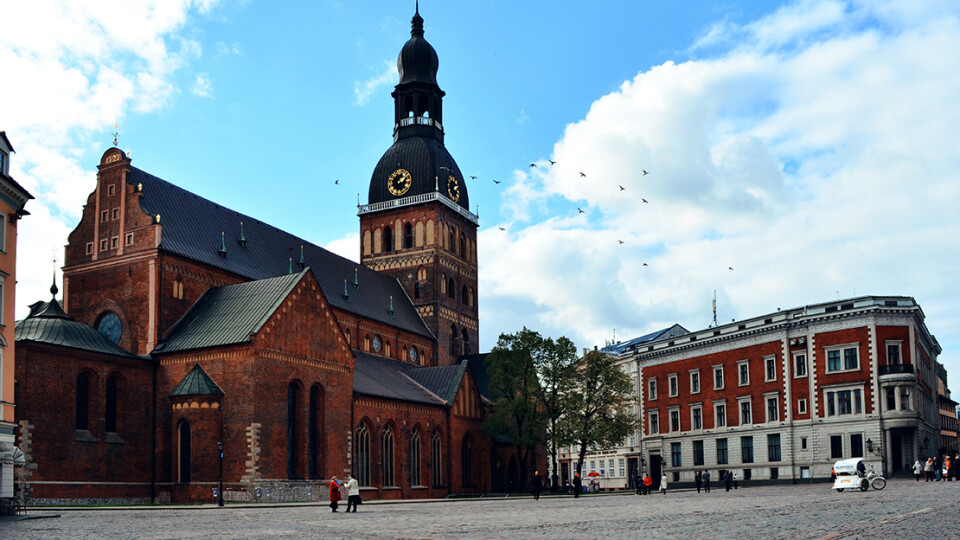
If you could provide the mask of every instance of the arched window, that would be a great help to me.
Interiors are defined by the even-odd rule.
[[[427,96],[421,95],[418,101],[419,101],[418,106],[419,116],[429,117],[429,102]]]
[[[299,458],[299,446],[297,436],[299,431],[297,413],[299,409],[300,395],[299,389],[297,383],[291,383],[288,387],[287,414],[287,473],[289,479],[293,479],[300,478],[297,473]]]
[[[445,274],[441,274],[440,287],[441,291],[440,289],[441,294],[446,294],[446,278]]]
[[[456,292],[455,283],[452,277],[448,280],[447,287],[447,293],[449,298],[456,299]]]
[[[393,234],[392,230],[389,226],[384,228],[382,235],[382,252],[390,252],[394,250],[393,243]]]
[[[414,112],[413,99],[411,96],[407,96],[404,100],[404,109],[407,117],[414,117]]]
[[[465,327],[461,333],[462,350],[464,355],[470,354],[470,348],[469,335]]]
[[[370,336],[366,335],[364,338],[363,347],[364,352],[369,352],[370,348]]]
[[[417,272],[417,280],[422,281],[426,280],[427,275],[426,270],[423,266],[419,266]]]
[[[77,377],[76,392],[76,430],[88,430],[89,426],[88,422],[89,416],[89,378],[87,374],[82,373]]]
[[[404,224],[404,233],[403,248],[408,249],[414,247],[414,243],[413,226],[409,223]]]
[[[466,285],[463,285],[461,291],[461,303],[464,304],[468,304],[468,289]]]
[[[463,487],[469,487],[473,485],[472,470],[472,444],[468,434],[463,438],[461,448],[461,462],[462,484]]]
[[[468,293],[468,305],[472,307],[473,305],[474,307],[474,292],[472,287],[470,287]]]
[[[381,434],[382,487],[395,486],[395,456],[394,447],[395,439],[391,428],[388,424],[384,428]]]
[[[466,249],[466,240],[465,236],[461,233],[460,237],[459,250],[459,254],[461,258],[465,257]]]
[[[419,299],[420,295],[420,283],[418,282],[414,284],[414,299]]]
[[[431,463],[432,483],[433,487],[439,487],[443,486],[443,468],[442,447],[441,438],[439,430],[434,430],[431,441]]]
[[[410,486],[417,486],[421,485],[421,440],[419,431],[415,429],[411,435],[410,444]]]
[[[456,233],[454,227],[450,227],[448,231],[448,250],[454,253],[456,252]]]
[[[370,432],[365,422],[361,422],[357,429],[355,436],[354,453],[355,473],[358,483],[362,486],[370,486]]]
[[[185,484],[191,482],[191,435],[189,423],[183,420],[178,427],[178,441],[177,445],[178,451],[178,466],[177,470],[178,474],[178,483]]]
[[[321,478],[322,465],[320,461],[322,453],[321,438],[323,418],[323,398],[321,390],[318,386],[313,386],[310,391],[308,419],[309,424],[308,431],[308,460],[309,474],[310,478]]]
[[[455,325],[450,325],[450,340],[449,351],[452,356],[456,356],[458,351],[458,337]]]
[[[109,433],[117,433],[117,376],[111,376],[106,380],[105,395],[105,409],[104,413],[105,425],[105,431]]]

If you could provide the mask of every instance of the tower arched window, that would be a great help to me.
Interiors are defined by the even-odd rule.
[[[412,96],[407,96],[404,100],[404,108],[405,114],[402,116],[413,117],[414,115],[413,99]]]
[[[427,96],[421,95],[418,100],[419,102],[418,106],[419,116],[426,117],[430,117],[429,110],[429,100]]]
[[[105,432],[110,433],[117,433],[117,406],[118,380],[117,376],[112,376],[107,379],[105,389],[105,409],[104,414]]]
[[[178,459],[177,474],[178,483],[185,484],[191,482],[191,432],[189,423],[182,420],[178,427],[177,454]]]
[[[464,284],[461,289],[461,303],[464,304],[468,304],[468,287]]]
[[[449,348],[450,354],[454,356],[457,355],[458,349],[458,336],[457,331],[455,325],[450,325],[450,344]]]
[[[292,479],[301,478],[298,474],[299,454],[298,433],[299,431],[297,414],[300,408],[300,391],[298,386],[295,382],[288,385],[287,412],[287,470],[288,478]]]
[[[389,424],[383,428],[381,435],[382,486],[396,486],[395,477],[395,440],[393,432]]]
[[[434,430],[431,440],[431,467],[432,483],[433,487],[439,487],[443,486],[443,466],[442,445],[441,436],[439,430]]]
[[[313,386],[310,390],[308,417],[308,465],[310,478],[321,478],[322,467],[321,463],[322,449],[322,444],[321,435],[323,432],[323,397],[321,389],[317,386]]]
[[[454,227],[450,227],[448,234],[448,248],[452,253],[456,253],[456,233]]]
[[[391,228],[388,226],[384,228],[381,239],[383,252],[391,252],[394,250],[393,239],[393,233]]]
[[[404,224],[404,233],[403,246],[405,249],[414,248],[414,239],[413,226],[409,223]]]
[[[459,250],[459,254],[461,258],[465,257],[466,249],[466,240],[465,236],[462,234],[460,235]]]
[[[362,486],[370,486],[370,430],[365,422],[361,422],[356,431],[354,445],[354,454],[355,472],[358,483]]]
[[[77,377],[76,390],[76,417],[75,428],[78,430],[89,430],[89,377],[86,373],[82,373]]]
[[[418,282],[414,284],[414,299],[419,299],[420,297],[420,283]]]
[[[470,346],[469,335],[466,328],[464,328],[461,333],[461,337],[462,351],[464,355],[470,354]]]
[[[455,283],[452,277],[448,280],[447,287],[447,294],[449,298],[456,299],[456,292]]]
[[[415,429],[411,435],[410,444],[410,450],[409,454],[410,458],[410,486],[417,486],[421,485],[421,468],[422,464],[421,453],[421,439],[419,431]]]
[[[441,274],[441,278],[440,283],[441,294],[446,294],[447,287],[446,278],[445,274]]]

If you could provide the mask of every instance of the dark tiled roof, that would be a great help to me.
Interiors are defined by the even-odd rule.
[[[405,373],[418,383],[445,401],[448,405],[453,403],[466,369],[466,363],[447,366],[429,367],[410,366],[405,368]]]
[[[71,348],[129,358],[146,359],[130,353],[109,340],[90,326],[77,322],[64,312],[55,299],[48,302],[38,302],[30,306],[30,313],[27,318],[17,322],[15,326],[15,342],[34,342]]]
[[[294,274],[208,289],[189,310],[171,329],[153,352],[162,353],[228,345],[249,342],[251,334],[257,332],[310,269]]]
[[[668,338],[675,337],[689,333],[690,332],[678,324],[675,324],[670,327],[659,330],[627,341],[621,342],[604,347],[600,350],[605,353],[619,355],[634,350],[641,345]]]
[[[264,279],[288,274],[292,265],[294,272],[310,266],[329,303],[334,307],[420,335],[433,337],[399,283],[393,278],[369,269],[300,238],[255,219],[212,202],[132,166],[127,181],[133,185],[142,184],[141,210],[152,216],[160,215],[161,237],[160,249],[254,280]],[[343,297],[345,280],[352,284],[356,275],[359,287],[348,286],[349,296]],[[227,255],[220,256],[222,231]],[[389,313],[391,295],[393,299],[394,314]],[[245,242],[241,243],[241,222]],[[304,261],[301,266],[301,245]]]
[[[443,399],[408,375],[408,370],[433,369],[438,368],[425,368],[411,365],[398,361],[355,351],[356,358],[353,382],[353,389],[355,393],[372,396],[442,406],[449,404]]]
[[[457,164],[442,142],[430,137],[413,136],[399,139],[385,152],[374,169],[368,191],[368,202],[372,204],[397,199],[389,192],[387,181],[391,174],[400,167],[406,170],[412,175],[411,187],[402,196],[407,197],[436,192],[447,195],[447,178],[452,175],[457,179],[459,187],[459,197],[456,203],[465,210],[470,210],[466,183]]]
[[[191,370],[169,395],[170,397],[189,396],[223,396],[224,392],[220,388],[206,373],[198,363]]]

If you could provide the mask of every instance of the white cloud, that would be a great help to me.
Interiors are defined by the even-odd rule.
[[[960,299],[953,277],[960,272],[960,256],[950,249],[960,232],[955,202],[960,199],[960,156],[955,133],[960,117],[960,17],[949,3],[903,18],[903,2],[877,3],[802,1],[746,26],[719,25],[703,43],[718,44],[735,35],[737,44],[698,60],[655,66],[594,103],[585,118],[568,126],[552,152],[556,166],[519,171],[500,212],[521,221],[543,211],[557,216],[521,229],[515,222],[507,234],[494,228],[480,232],[482,316],[497,315],[497,333],[535,324],[515,313],[540,312],[541,331],[550,335],[567,334],[588,347],[612,336],[630,337],[677,322],[691,329],[705,328],[711,319],[710,300],[716,288],[721,322],[800,305],[865,294],[914,296],[922,305],[949,361],[960,360],[959,317],[952,308]]]
[[[18,223],[20,260],[48,260],[56,253],[60,265],[67,233],[76,224],[85,201],[95,182],[96,170],[80,164],[91,164],[90,153],[102,151],[102,145],[88,142],[95,137],[103,139],[108,128],[131,112],[144,113],[161,109],[179,92],[174,79],[176,72],[203,55],[200,43],[180,34],[192,13],[208,13],[218,1],[158,0],[95,2],[73,2],[66,0],[41,0],[4,4],[4,15],[0,20],[0,63],[3,67],[5,80],[15,83],[0,85],[0,116],[3,127],[17,150],[11,163],[11,174],[37,198],[26,205],[31,214]],[[49,297],[50,276],[22,273],[18,275],[17,317],[25,315],[27,303]]]
[[[396,64],[386,59],[383,65],[383,70],[377,75],[365,81],[355,81],[355,87],[356,103],[361,106],[365,105],[376,91],[381,87],[385,85],[396,84],[398,81],[398,76]]]
[[[200,97],[213,98],[213,86],[207,73],[201,73],[196,76],[194,84],[191,91],[196,96]]]
[[[322,247],[336,254],[355,262],[359,262],[360,248],[360,238],[358,233],[350,233],[344,237],[330,242]]]
[[[229,44],[222,42],[217,42],[215,46],[217,53],[222,56],[234,55],[238,55],[242,54],[242,48],[240,42],[233,42]]]

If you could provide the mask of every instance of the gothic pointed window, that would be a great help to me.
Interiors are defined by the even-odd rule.
[[[322,446],[321,435],[323,432],[322,420],[323,416],[322,390],[317,386],[313,386],[310,391],[308,421],[309,425],[308,430],[308,471],[310,478],[321,478],[322,466],[321,467]]]
[[[381,436],[382,486],[396,486],[395,477],[395,450],[394,452],[395,440],[393,431],[389,425],[384,427]]]
[[[451,355],[456,355],[458,350],[458,338],[457,331],[455,325],[450,325],[450,345],[449,349]]]
[[[413,226],[409,223],[404,224],[404,235],[403,246],[405,249],[414,248],[414,241]]]
[[[432,487],[439,487],[443,486],[443,466],[442,445],[441,436],[439,430],[435,430],[431,438],[431,465]]]
[[[89,412],[89,378],[87,374],[82,373],[77,377],[76,392],[76,421],[75,425],[77,430],[88,430]]]
[[[465,327],[461,333],[462,353],[465,355],[470,354],[470,348],[469,335]]]
[[[415,429],[411,435],[410,444],[410,486],[417,486],[421,485],[421,468],[422,464],[421,455],[421,438],[418,430]]]
[[[468,305],[468,287],[465,285],[463,285],[461,291],[461,303],[466,305],[467,303]]]
[[[288,387],[287,410],[287,474],[289,479],[296,479],[302,477],[298,475],[299,454],[298,433],[298,421],[297,414],[299,409],[300,397],[299,386],[295,383],[291,383]]]
[[[105,427],[105,432],[110,433],[117,433],[117,387],[118,385],[116,376],[111,376],[106,380],[105,395],[105,409],[104,413]]]
[[[183,420],[178,427],[177,455],[178,459],[177,476],[177,482],[183,484],[190,483],[191,479],[191,432],[189,423]]]
[[[355,475],[360,486],[370,486],[370,432],[366,422],[361,422],[357,429],[355,434],[354,449]]]
[[[386,253],[394,251],[393,242],[393,234],[392,230],[389,226],[384,228],[382,235],[382,251]]]
[[[456,290],[455,283],[452,277],[448,280],[447,287],[447,294],[449,298],[454,299],[456,298]]]

